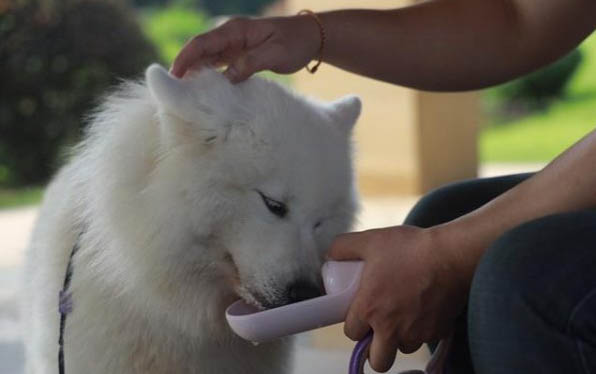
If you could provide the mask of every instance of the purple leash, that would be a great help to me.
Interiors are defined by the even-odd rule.
[[[363,374],[363,368],[368,356],[368,353],[371,342],[372,342],[373,334],[371,329],[364,338],[357,343],[353,351],[350,359],[349,368],[349,374]]]
[[[373,333],[371,329],[363,339],[358,342],[354,348],[350,359],[349,368],[349,374],[364,374],[363,369],[368,356],[369,348],[373,338]],[[445,374],[443,367],[447,356],[452,337],[449,338],[441,342],[427,366],[425,370],[411,370],[399,373],[402,374]]]

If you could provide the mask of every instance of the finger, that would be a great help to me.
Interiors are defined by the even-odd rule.
[[[362,340],[371,329],[368,323],[364,321],[358,317],[358,304],[356,298],[348,311],[344,325],[344,334],[353,341],[357,341]]]
[[[368,245],[369,235],[365,232],[355,232],[338,235],[333,241],[327,254],[328,258],[336,260],[346,260],[365,259],[365,251]]]
[[[398,350],[406,354],[412,353],[416,351],[421,347],[423,343],[421,342],[412,341],[410,342],[403,342],[399,345]]]
[[[242,53],[238,48],[231,46],[226,49],[220,53],[215,54],[210,56],[206,56],[202,57],[199,61],[194,61],[191,65],[186,68],[186,72],[194,70],[198,71],[203,67],[218,68],[225,67],[229,66],[231,62],[237,59]]]
[[[170,72],[175,76],[180,78],[192,67],[201,66],[206,60],[213,60],[213,57],[219,54],[227,48],[227,42],[220,28],[213,31],[197,36],[192,39],[184,46],[175,59]]]
[[[230,63],[224,74],[228,79],[234,83],[238,83],[247,79],[254,73],[270,68],[275,61],[279,60],[281,51],[279,47],[265,41],[265,42],[245,53]]]
[[[402,352],[408,354],[414,352],[420,348],[424,341],[428,341],[429,333],[427,330],[422,330],[416,326],[420,325],[419,321],[414,320],[413,322],[408,323],[404,322],[412,319],[405,318],[400,325],[402,329],[398,334],[398,338],[399,344],[398,349]]]
[[[389,370],[394,363],[397,352],[398,345],[396,339],[390,339],[388,335],[383,331],[374,331],[373,341],[372,341],[369,354],[369,363],[374,370],[378,372],[385,372]]]

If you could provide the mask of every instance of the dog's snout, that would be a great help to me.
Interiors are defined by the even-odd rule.
[[[321,296],[322,292],[321,288],[310,282],[306,281],[297,281],[289,286],[287,291],[289,302],[292,303],[302,301],[316,297]]]

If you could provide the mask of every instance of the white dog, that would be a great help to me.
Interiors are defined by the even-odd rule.
[[[59,297],[73,247],[79,248],[72,257],[71,299],[73,309],[67,317],[63,336],[66,374],[97,373],[288,373],[290,361],[290,340],[285,339],[255,346],[235,336],[225,322],[224,309],[239,297],[261,307],[273,307],[314,296],[320,290],[320,267],[324,252],[334,237],[350,227],[356,204],[351,162],[351,131],[360,111],[361,103],[356,97],[347,97],[326,105],[294,95],[275,83],[257,77],[234,86],[216,71],[206,70],[177,80],[156,64],[146,71],[146,85],[130,83],[109,97],[94,117],[85,140],[79,145],[71,162],[62,169],[48,188],[27,256],[24,309],[27,373],[58,373]]]

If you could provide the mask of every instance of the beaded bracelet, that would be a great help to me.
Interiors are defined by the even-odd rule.
[[[312,17],[315,21],[319,27],[321,43],[318,52],[318,56],[317,61],[312,68],[307,65],[305,67],[306,70],[312,74],[313,74],[317,71],[319,67],[322,62],[323,55],[323,51],[326,40],[326,31],[320,18],[317,14],[310,10],[306,9],[299,11],[297,15],[307,15]]]

